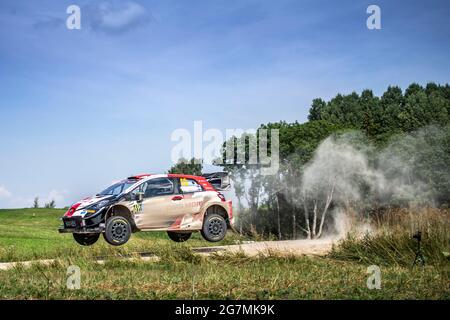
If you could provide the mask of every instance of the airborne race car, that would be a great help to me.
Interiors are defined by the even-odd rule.
[[[201,176],[197,176],[177,174],[146,174],[133,176],[112,185],[95,196],[83,200],[71,206],[62,218],[63,224],[59,229],[59,233],[72,233],[75,240],[82,245],[91,245],[95,243],[101,234],[108,243],[116,246],[124,244],[128,241],[132,233],[140,231],[167,231],[169,238],[177,242],[182,242],[188,240],[193,232],[200,231],[203,237],[210,242],[216,242],[222,240],[225,236],[227,229],[233,226],[232,205],[231,200],[226,200],[220,191],[228,189],[230,185],[229,179],[226,173],[220,172]]]

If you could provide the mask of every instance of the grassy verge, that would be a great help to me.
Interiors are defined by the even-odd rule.
[[[106,244],[102,239],[92,247],[82,247],[75,243],[70,235],[57,234],[57,230],[62,210],[34,209],[19,210],[0,210],[0,261],[20,261],[38,258],[58,258],[53,264],[46,266],[35,264],[27,269],[20,265],[7,271],[0,271],[0,299],[220,299],[449,299],[448,263],[428,265],[424,268],[412,268],[401,263],[394,263],[390,260],[381,261],[382,290],[371,290],[367,288],[367,267],[377,261],[375,257],[385,252],[374,250],[365,260],[360,246],[356,253],[350,250],[353,246],[340,245],[328,258],[313,257],[278,256],[272,253],[267,256],[248,257],[241,254],[214,255],[207,257],[193,254],[190,247],[209,245],[197,235],[186,243],[172,243],[164,233],[139,233],[134,235],[129,243],[121,247],[113,247]],[[81,288],[77,290],[67,290],[67,268],[71,265],[79,266],[81,271]],[[140,260],[119,260],[118,256],[141,251],[152,251],[161,258],[155,262],[144,262]],[[96,263],[93,257],[112,257],[103,264]],[[233,243],[239,239],[231,235],[222,244]]]
[[[366,285],[367,277],[365,265],[322,258],[265,256],[251,258],[238,255],[220,256],[206,258],[193,255],[185,251],[179,244],[167,251],[159,262],[149,263],[138,261],[126,261],[112,260],[103,265],[99,265],[87,259],[79,258],[67,258],[50,266],[44,267],[36,265],[26,269],[20,267],[0,273],[0,298],[5,299],[199,299],[449,299],[448,276],[441,270],[430,266],[423,269],[411,269],[394,266],[382,268],[382,290],[369,290]],[[68,290],[66,286],[66,267],[75,264],[81,268],[81,288],[77,290]]]
[[[61,223],[60,218],[65,212],[60,209],[15,209],[13,210],[0,210],[0,262],[17,261],[51,258],[60,258],[71,256],[98,257],[129,254],[133,252],[154,252],[172,242],[164,232],[143,232],[133,234],[130,240],[126,245],[118,247],[109,246],[101,236],[97,243],[90,247],[82,247],[75,242],[71,234],[59,234],[57,230]],[[190,246],[209,246],[214,245],[202,239],[200,234],[194,233],[192,237],[185,245]],[[243,238],[231,233],[220,244],[234,244]]]
[[[334,247],[330,257],[341,260],[361,262],[367,264],[409,266],[413,264],[417,250],[417,241],[413,239],[413,235],[419,230],[422,232],[421,251],[425,259],[426,264],[445,267],[449,267],[450,237],[450,212],[444,210],[430,209],[417,211],[419,212],[401,210],[385,214],[383,217],[375,221],[375,232],[359,237],[351,234]]]

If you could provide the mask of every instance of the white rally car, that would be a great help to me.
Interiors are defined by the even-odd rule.
[[[229,189],[230,182],[226,173],[221,172],[200,176],[177,174],[146,174],[133,176],[114,184],[95,196],[84,199],[72,205],[62,218],[63,224],[58,231],[62,233],[72,233],[75,240],[82,245],[93,245],[102,233],[107,242],[113,245],[121,245],[127,242],[133,232],[142,231],[166,231],[171,239],[179,242],[188,240],[193,232],[199,231],[206,240],[213,242],[222,240],[225,236],[227,230],[233,226],[232,204],[231,200],[226,200],[224,195],[218,191]]]

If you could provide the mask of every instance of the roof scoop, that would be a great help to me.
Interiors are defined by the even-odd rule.
[[[226,191],[230,189],[231,187],[231,181],[228,173],[226,172],[214,172],[216,173],[212,173],[202,174],[202,175],[216,190],[221,191]]]

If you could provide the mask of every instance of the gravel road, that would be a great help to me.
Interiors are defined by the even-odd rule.
[[[333,242],[332,240],[289,240],[285,241],[272,241],[250,242],[233,245],[206,247],[192,248],[193,251],[200,254],[207,255],[214,253],[220,254],[227,252],[235,253],[240,252],[250,256],[254,256],[260,254],[266,254],[270,252],[275,252],[281,254],[308,255],[325,255],[331,250]],[[49,265],[55,262],[55,259],[48,259],[44,260],[40,260],[16,262],[0,263],[0,270],[8,270],[20,264],[24,267],[28,267],[32,265],[32,263],[39,263],[45,265]],[[149,253],[141,253],[141,260],[146,261],[157,261],[159,258]],[[105,259],[98,259],[97,262],[102,265],[105,261]],[[135,259],[133,258],[123,258],[126,259]]]
[[[268,253],[270,251],[282,254],[307,255],[326,255],[331,249],[333,244],[333,240],[287,240],[285,241],[274,241],[252,242],[240,244],[223,246],[207,247],[198,248],[192,249],[196,252],[204,254],[227,252],[233,252],[231,253],[242,252],[251,256]]]

